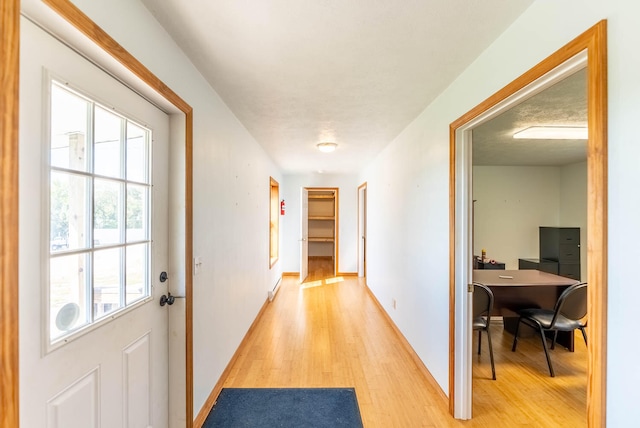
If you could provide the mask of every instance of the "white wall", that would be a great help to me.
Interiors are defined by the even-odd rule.
[[[474,227],[474,254],[480,256],[482,248],[486,249],[488,258],[504,263],[506,269],[518,269],[518,258],[539,258],[539,226],[558,226],[560,213],[560,168],[554,167],[477,166],[473,167]]]
[[[608,271],[608,325],[613,326],[608,332],[607,369],[607,421],[609,426],[627,426],[640,418],[637,395],[624,386],[640,384],[640,375],[633,352],[628,352],[628,333],[618,326],[633,325],[640,289],[630,278],[636,278],[637,243],[640,239],[640,222],[632,221],[640,216],[639,167],[640,152],[635,125],[640,114],[640,84],[637,75],[640,65],[637,44],[640,34],[637,18],[640,14],[640,4],[632,1],[614,0],[605,2],[594,0],[538,0],[443,93],[416,118],[376,159],[361,176],[360,181],[368,181],[369,223],[368,284],[444,390],[448,389],[448,273],[448,204],[449,124],[600,20],[608,19],[608,124],[609,128]],[[399,297],[397,310],[390,309],[392,297]],[[440,329],[427,328],[435,325],[444,327]]]
[[[286,207],[286,215],[281,217],[282,241],[282,271],[287,272],[300,272],[300,195],[302,187],[339,187],[339,223],[338,227],[339,237],[338,273],[357,273],[357,187],[361,184],[355,175],[341,175],[317,174],[299,175],[285,175],[281,184],[281,199],[285,199]]]
[[[444,113],[447,109],[436,106],[426,110],[389,146],[377,158],[359,180],[367,183],[367,284],[441,386],[446,392],[448,383],[448,339],[449,289],[448,284],[449,252],[448,173],[449,169],[448,124],[451,120]]]
[[[586,161],[561,167],[529,167],[473,166],[474,216],[475,220],[474,237],[474,254],[479,255],[484,247],[487,251],[487,257],[506,264],[506,269],[518,269],[518,258],[539,258],[539,226],[579,227],[581,232],[581,277],[586,280],[587,270],[587,169]]]
[[[559,225],[565,227],[580,227],[580,235],[581,281],[587,281],[587,213],[587,166],[586,162],[564,166],[560,170],[560,221]]]
[[[194,414],[198,413],[267,297],[267,293],[281,275],[281,261],[269,270],[269,176],[282,183],[279,171],[270,159],[142,4],[131,0],[114,0],[107,2],[75,0],[76,5],[188,103],[194,109],[193,150],[194,255],[203,258],[200,274],[194,277],[193,322],[194,354]]]

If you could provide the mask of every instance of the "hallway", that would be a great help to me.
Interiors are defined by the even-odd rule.
[[[500,356],[500,352],[509,346],[507,333],[502,340],[501,327],[497,325],[493,332],[498,381],[491,381],[485,338],[481,359],[474,356],[475,418],[471,421],[456,421],[448,413],[448,401],[434,381],[420,370],[367,290],[363,280],[354,277],[315,279],[299,286],[297,277],[286,276],[273,303],[268,304],[255,328],[246,338],[223,386],[228,387],[355,387],[365,427],[498,427],[502,426],[569,427],[585,426],[586,421],[579,407],[580,400],[585,401],[586,368],[577,380],[565,374],[569,369],[587,363],[583,342],[576,341],[577,352],[572,354],[558,348],[552,356],[558,375],[551,381],[546,372],[539,339],[534,337],[522,340],[516,354]],[[578,398],[568,402],[557,397],[565,389],[578,391]],[[554,383],[553,395],[545,396],[549,381]],[[525,355],[532,355],[529,363]]]

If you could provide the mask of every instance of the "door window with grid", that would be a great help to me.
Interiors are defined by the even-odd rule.
[[[151,238],[151,193],[150,172],[151,130],[58,81],[51,79],[50,84],[50,117],[48,205],[49,232],[48,253],[48,335],[50,344],[65,342],[73,335],[103,321],[113,318],[119,313],[150,297]]]

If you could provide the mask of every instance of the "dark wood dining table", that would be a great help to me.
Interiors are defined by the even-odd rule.
[[[518,322],[518,310],[526,308],[546,308],[553,309],[558,298],[564,289],[578,282],[574,279],[536,270],[473,270],[473,282],[480,283],[490,288],[494,295],[494,303],[492,316],[502,316],[505,330],[514,333]],[[573,352],[574,346],[573,333],[559,332],[557,343]],[[533,330],[523,325],[519,334],[524,336],[534,334]]]

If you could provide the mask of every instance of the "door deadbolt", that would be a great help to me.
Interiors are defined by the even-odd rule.
[[[162,295],[160,299],[160,306],[164,306],[167,305],[171,306],[175,301],[175,296],[172,296],[171,293],[166,294],[168,295]]]

